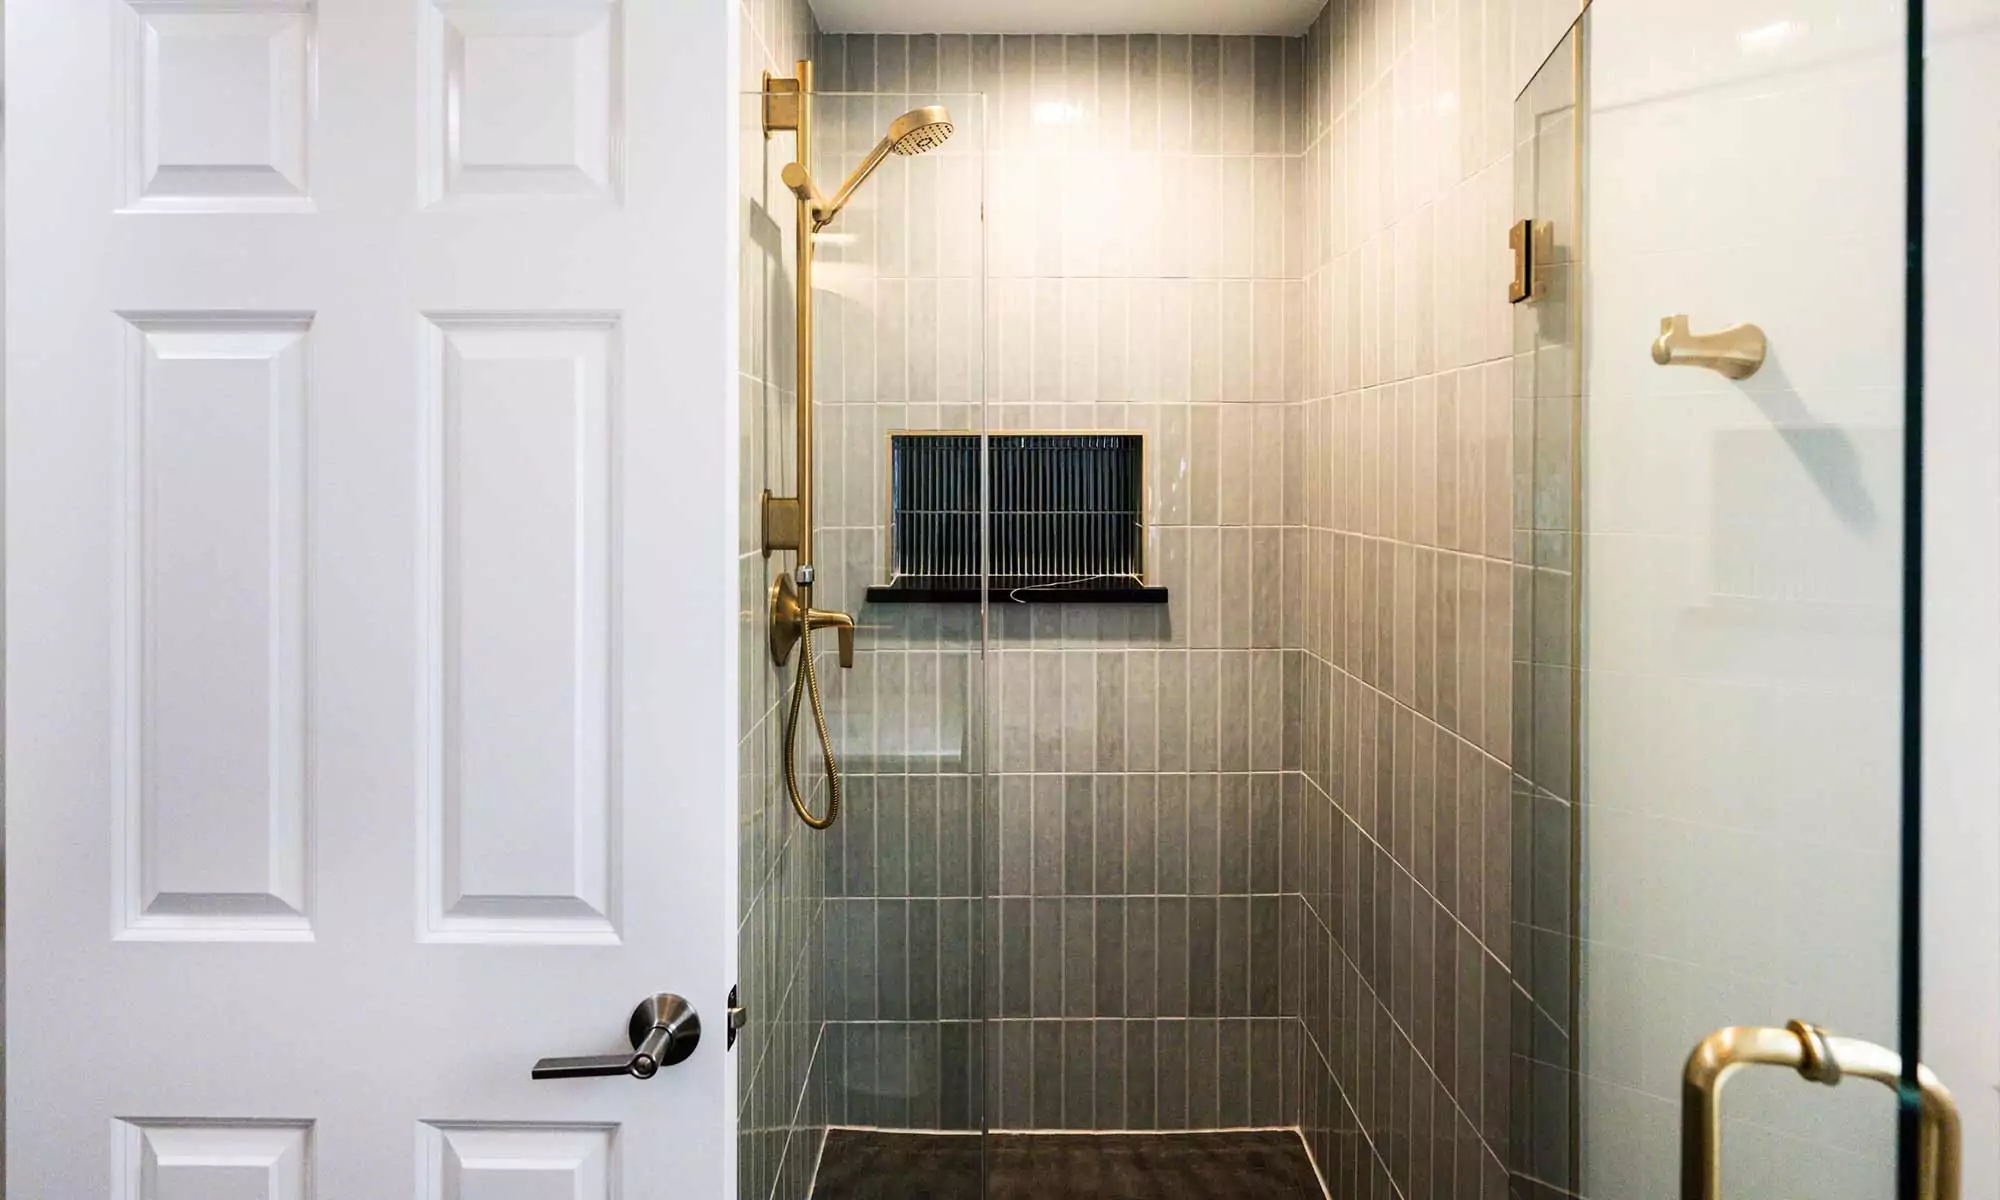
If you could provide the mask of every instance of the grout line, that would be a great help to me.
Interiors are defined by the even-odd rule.
[[[998,1128],[982,1131],[987,1135],[1001,1136],[1068,1137],[1128,1137],[1135,1136],[1172,1137],[1243,1133],[1298,1133],[1298,1126],[1217,1126],[1196,1128],[1178,1128],[1169,1130],[1149,1129],[1083,1129]]]
[[[1303,1136],[1299,1125],[1256,1125],[1183,1128],[1168,1130],[1135,1128],[1121,1129],[992,1128],[981,1130],[944,1130],[860,1125],[830,1124],[827,1131],[883,1134],[895,1136],[969,1138],[996,1136],[1071,1137],[1175,1137],[1243,1133],[1294,1133]]]
[[[1313,1151],[1310,1140],[1306,1136],[1303,1126],[1295,1127],[1321,1189],[1324,1200],[1332,1200],[1330,1186],[1327,1175]]]

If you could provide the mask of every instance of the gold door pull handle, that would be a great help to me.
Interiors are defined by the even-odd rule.
[[[1680,314],[1661,319],[1660,334],[1652,345],[1652,358],[1658,365],[1706,367],[1732,379],[1745,379],[1755,374],[1765,362],[1768,346],[1766,334],[1755,324],[1738,324],[1714,333],[1697,335],[1690,332],[1688,315]]]
[[[1790,1067],[1809,1081],[1835,1086],[1845,1078],[1867,1078],[1899,1090],[1903,1063],[1897,1053],[1872,1043],[1835,1036],[1820,1027],[1793,1020],[1785,1028],[1731,1027],[1717,1030],[1697,1045],[1687,1060],[1683,1079],[1682,1200],[1721,1200],[1722,1088],[1732,1074],[1751,1065]],[[1917,1071],[1922,1106],[1918,1195],[1923,1200],[1960,1200],[1963,1132],[1953,1095],[1927,1067],[1919,1064]]]

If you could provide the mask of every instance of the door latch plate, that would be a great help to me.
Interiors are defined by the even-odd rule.
[[[733,1049],[738,1037],[738,1031],[747,1023],[747,1011],[739,1001],[739,988],[733,985],[727,997],[726,1028],[726,1048]]]

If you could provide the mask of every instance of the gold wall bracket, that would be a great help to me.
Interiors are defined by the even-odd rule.
[[[1868,1078],[1900,1091],[1902,1063],[1897,1053],[1872,1043],[1831,1035],[1821,1028],[1794,1019],[1785,1028],[1731,1027],[1718,1030],[1699,1043],[1687,1060],[1683,1080],[1681,1200],[1721,1200],[1721,1091],[1730,1077],[1744,1067],[1759,1065],[1791,1067],[1807,1080],[1832,1086],[1849,1076]],[[1926,1066],[1917,1067],[1922,1106],[1919,1175],[1919,1200],[1959,1200],[1961,1191],[1962,1137],[1959,1115],[1951,1093]]]
[[[761,494],[761,525],[763,556],[767,558],[776,551],[797,551],[800,547],[802,527],[802,508],[797,498],[776,497],[766,488]]]
[[[777,132],[796,132],[800,129],[804,89],[800,78],[775,77],[765,71],[763,78],[762,127],[766,138]]]
[[[1740,380],[1754,375],[1764,363],[1768,347],[1767,335],[1755,324],[1738,324],[1711,334],[1696,335],[1690,332],[1688,315],[1679,314],[1661,319],[1660,334],[1652,345],[1652,358],[1658,365],[1706,367],[1732,379]]]

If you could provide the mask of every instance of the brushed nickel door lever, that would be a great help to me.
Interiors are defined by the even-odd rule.
[[[554,1057],[539,1059],[530,1073],[534,1080],[616,1076],[627,1075],[640,1080],[650,1079],[663,1067],[675,1065],[690,1057],[699,1043],[701,1028],[697,1012],[683,997],[664,993],[647,998],[636,1007],[628,1022],[628,1037],[633,1049],[630,1054]]]

